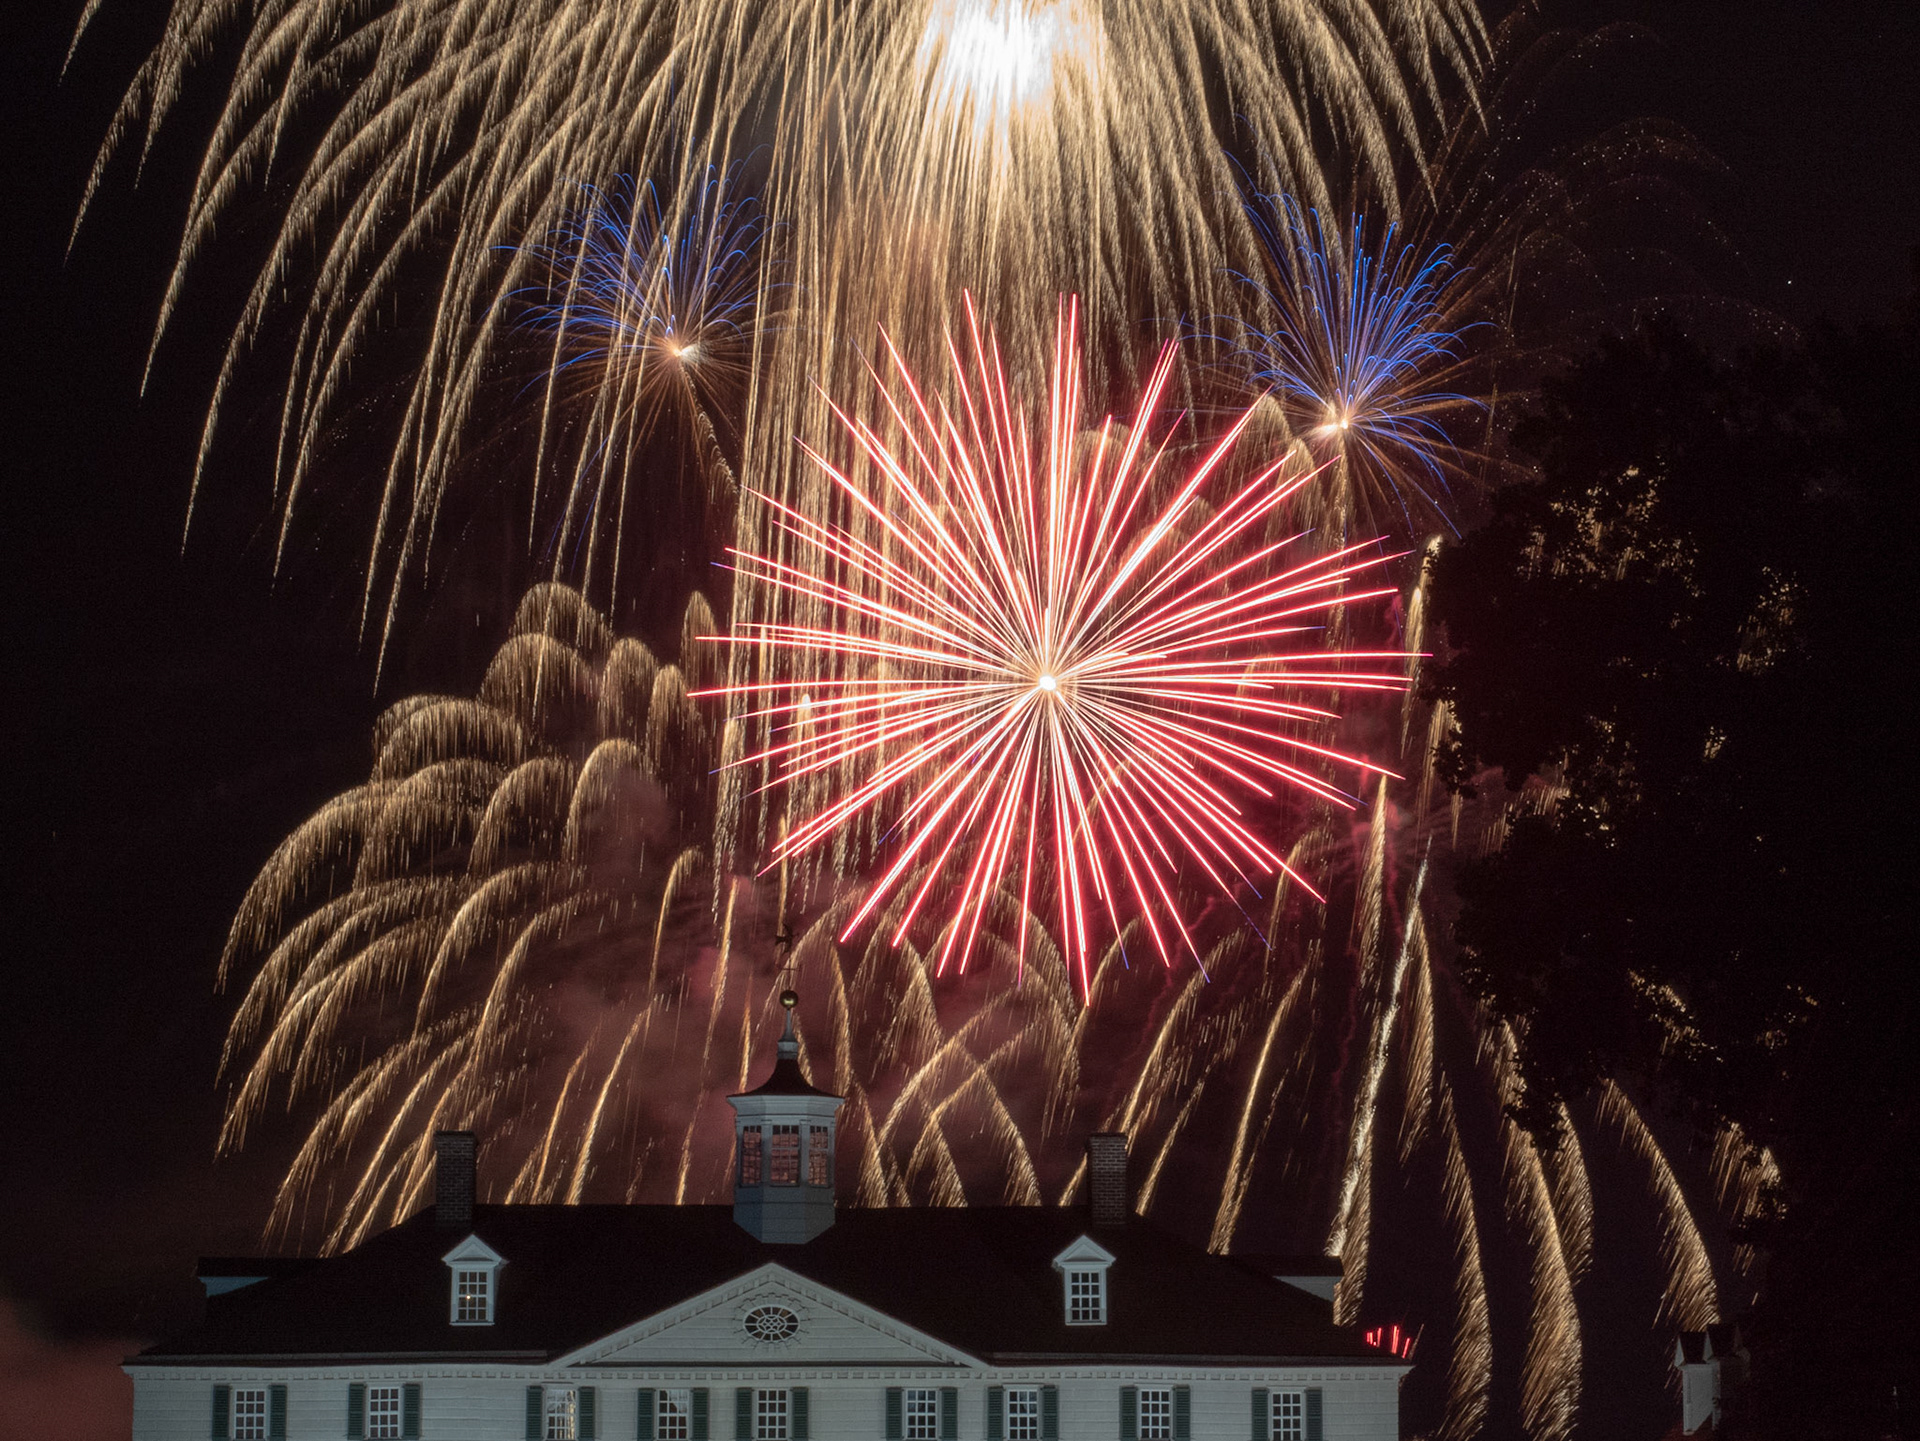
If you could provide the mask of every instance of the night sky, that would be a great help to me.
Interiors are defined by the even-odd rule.
[[[86,173],[115,101],[165,16],[160,0],[110,0],[64,83],[57,72],[80,5],[15,0],[0,23],[7,201],[5,519],[6,906],[0,912],[0,1309],[0,1430],[58,1377],[98,1378],[106,1417],[122,1402],[104,1358],[192,1313],[194,1256],[251,1249],[284,1156],[265,1146],[236,1163],[211,1160],[220,1107],[213,1074],[233,998],[213,993],[214,966],[237,899],[271,847],[320,802],[365,776],[370,721],[393,696],[423,689],[470,692],[525,576],[514,560],[431,588],[376,688],[373,652],[358,638],[358,510],[302,536],[285,576],[272,578],[268,488],[255,463],[272,393],[248,394],[182,551],[192,459],[234,296],[203,275],[142,396],[141,371],[199,149],[225,81],[212,69],[174,117],[135,188],[132,164],[115,166],[70,258],[64,252]],[[1852,323],[1886,313],[1911,287],[1909,252],[1920,240],[1920,10],[1905,1],[1693,3],[1595,8],[1592,17],[1647,20],[1661,35],[1637,60],[1638,107],[1692,127],[1729,170],[1699,196],[1738,254],[1721,288],[1805,325],[1825,316]]]

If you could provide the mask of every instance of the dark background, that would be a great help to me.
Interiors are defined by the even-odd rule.
[[[126,1434],[117,1352],[191,1314],[194,1255],[252,1249],[284,1156],[267,1147],[215,1164],[220,1098],[213,1075],[233,998],[214,994],[214,971],[227,924],[250,877],[297,820],[366,773],[369,722],[392,695],[420,689],[471,690],[524,574],[522,558],[503,546],[497,571],[462,577],[418,598],[416,623],[376,683],[374,650],[359,637],[361,511],[304,530],[280,580],[273,578],[269,485],[257,462],[275,396],[246,392],[182,549],[193,455],[235,297],[203,274],[142,395],[141,372],[195,165],[225,78],[212,62],[136,178],[130,159],[115,166],[70,255],[66,243],[89,167],[116,100],[165,18],[160,0],[109,0],[63,82],[58,71],[80,6],[15,0],[0,21],[6,213],[5,319],[4,562],[6,893],[0,931],[0,1428],[11,1429],[53,1395],[91,1384],[101,1401],[36,1434]],[[1909,1],[1696,4],[1594,4],[1590,19],[1645,21],[1661,38],[1636,61],[1641,106],[1689,125],[1729,169],[1700,198],[1731,239],[1735,259],[1721,286],[1798,324],[1884,315],[1911,287],[1908,253],[1920,236],[1920,8]]]

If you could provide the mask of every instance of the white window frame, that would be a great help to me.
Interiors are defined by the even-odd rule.
[[[1306,1392],[1304,1388],[1293,1387],[1270,1389],[1269,1441],[1305,1441],[1307,1432],[1306,1419]]]
[[[657,1390],[655,1402],[655,1441],[691,1441],[691,1388]]]
[[[441,1259],[450,1269],[449,1324],[459,1326],[492,1325],[496,1321],[499,1272],[506,1260],[476,1235],[470,1235]],[[471,1307],[463,1308],[463,1291],[471,1298],[471,1287],[465,1278],[479,1276],[483,1289],[483,1303],[476,1316]]]
[[[791,1392],[789,1388],[755,1388],[754,1441],[789,1441],[791,1434]]]
[[[1103,1325],[1107,1321],[1106,1274],[1104,1267],[1070,1267],[1066,1269],[1067,1303],[1067,1325]]]
[[[1173,1441],[1175,1434],[1174,1389],[1168,1386],[1136,1387],[1136,1435],[1139,1441]]]
[[[572,1387],[548,1386],[542,1388],[543,1441],[577,1441],[579,1430],[578,1390]]]
[[[903,1441],[939,1441],[940,1397],[938,1388],[903,1388],[902,1433]]]
[[[1041,1387],[1007,1387],[1004,1393],[1005,1402],[1004,1429],[1006,1441],[1040,1441],[1043,1425]]]
[[[493,1309],[493,1272],[491,1268],[457,1268],[454,1273],[453,1312],[450,1323],[457,1325],[483,1325],[492,1323]]]
[[[1083,1235],[1053,1259],[1053,1268],[1062,1275],[1063,1318],[1066,1325],[1106,1325],[1109,1318],[1109,1272],[1115,1260],[1114,1255],[1089,1237]]]
[[[367,1388],[364,1421],[364,1435],[367,1441],[400,1441],[404,1433],[404,1387],[399,1383],[369,1383]]]
[[[259,1386],[233,1387],[230,1392],[230,1421],[228,1434],[232,1441],[268,1441],[271,1425],[271,1389],[264,1385]]]

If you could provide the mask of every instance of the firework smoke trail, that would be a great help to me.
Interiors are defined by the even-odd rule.
[[[842,936],[848,937],[919,869],[913,897],[891,932],[899,945],[959,854],[970,859],[957,883],[935,971],[966,967],[988,900],[1011,871],[1027,907],[1043,869],[1055,878],[1057,917],[1085,993],[1098,910],[1116,935],[1137,914],[1161,958],[1199,953],[1177,890],[1189,865],[1229,897],[1289,868],[1242,809],[1285,786],[1332,804],[1352,805],[1317,769],[1385,770],[1306,738],[1330,713],[1290,698],[1305,689],[1392,689],[1399,674],[1359,668],[1400,654],[1289,648],[1313,618],[1392,591],[1345,588],[1384,559],[1357,546],[1315,557],[1249,541],[1312,477],[1283,477],[1284,460],[1208,506],[1205,495],[1246,424],[1245,417],[1177,483],[1165,481],[1166,447],[1148,448],[1175,352],[1163,350],[1123,444],[1104,426],[1090,461],[1076,453],[1082,398],[1077,307],[1062,303],[1048,405],[1037,435],[1007,386],[1001,352],[968,309],[969,358],[951,354],[956,400],[930,400],[889,345],[899,390],[888,395],[900,442],[848,416],[858,469],[815,457],[878,543],[845,526],[821,524],[763,494],[788,556],[738,551],[738,571],[747,584],[830,609],[828,623],[750,622],[724,641],[789,657],[805,677],[715,692],[751,696],[781,727],[774,744],[740,763],[775,762],[784,780],[862,768],[834,800],[797,824],[774,852],[779,861],[836,841],[865,813],[884,813],[900,838]]]
[[[1294,198],[1256,194],[1248,204],[1264,258],[1258,277],[1241,276],[1253,320],[1222,316],[1214,322],[1254,389],[1270,390],[1290,432],[1304,440],[1315,459],[1331,466],[1335,479],[1329,495],[1329,522],[1340,535],[1356,528],[1383,528],[1397,518],[1411,535],[1449,519],[1449,477],[1465,469],[1450,422],[1479,403],[1449,386],[1462,380],[1466,366],[1461,315],[1468,293],[1449,247],[1441,244],[1422,257],[1389,224],[1378,244],[1368,245],[1364,218],[1355,217],[1348,238],[1329,234],[1318,210],[1308,213]]]

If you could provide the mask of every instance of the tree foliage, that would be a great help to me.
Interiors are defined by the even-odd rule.
[[[1557,803],[1513,824],[1498,850],[1460,873],[1458,936],[1467,983],[1521,1037],[1524,1121],[1549,1136],[1558,1104],[1606,1074],[1638,1076],[1712,1123],[1734,1122],[1779,1157],[1785,1185],[1766,1235],[1771,1270],[1752,1327],[1761,1353],[1752,1424],[1765,1433],[1882,1434],[1901,1360],[1871,1331],[1898,1316],[1917,1279],[1905,1225],[1915,1182],[1916,1092],[1910,1061],[1920,1000],[1910,917],[1916,862],[1911,713],[1920,406],[1920,333],[1911,322],[1722,364],[1661,322],[1609,343],[1554,382],[1515,439],[1537,461],[1533,479],[1499,493],[1490,520],[1438,559],[1432,596],[1447,640],[1428,685],[1452,707],[1456,725],[1438,760],[1452,787],[1535,782],[1559,787]]]

